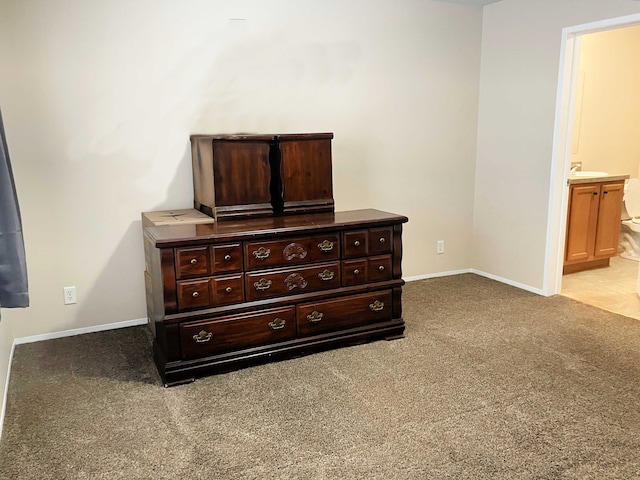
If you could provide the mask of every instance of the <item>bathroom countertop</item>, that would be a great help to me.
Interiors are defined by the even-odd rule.
[[[608,175],[588,177],[576,176],[570,175],[568,181],[568,185],[605,182],[625,180],[630,178],[630,175],[626,174],[627,175]]]

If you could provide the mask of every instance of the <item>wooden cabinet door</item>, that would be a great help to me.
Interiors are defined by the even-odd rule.
[[[587,261],[593,254],[593,247],[595,239],[596,225],[598,218],[598,208],[600,189],[599,184],[589,184],[571,186],[570,193],[565,250],[565,262],[570,262]]]
[[[602,184],[600,190],[600,195],[594,253],[594,257],[608,257],[615,256],[618,251],[618,245],[624,189],[624,183],[616,183]]]

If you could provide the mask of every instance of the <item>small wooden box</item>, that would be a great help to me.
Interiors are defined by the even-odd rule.
[[[270,159],[271,147],[275,140],[274,135],[191,135],[194,194],[194,207],[199,210],[217,219],[223,217],[267,216],[273,213],[271,201],[272,178],[278,177],[273,175]]]
[[[191,135],[194,195],[194,208],[217,219],[259,217],[278,215],[328,212],[334,212],[332,185],[331,133],[310,133],[306,134],[250,135]]]
[[[280,152],[280,174],[282,181],[282,192],[283,210],[285,214],[330,212],[334,211],[334,204],[332,186],[332,158],[331,145],[332,133],[317,133],[315,134],[296,134],[278,135],[278,144]]]

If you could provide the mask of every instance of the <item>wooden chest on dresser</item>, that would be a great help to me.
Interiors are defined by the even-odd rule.
[[[401,304],[402,274],[402,226],[407,217],[374,210],[354,211],[246,219],[194,225],[148,226],[144,228],[146,270],[145,274],[149,323],[154,336],[154,358],[165,386],[190,381],[201,375],[223,372],[262,362],[298,356],[330,348],[402,336],[404,329]]]

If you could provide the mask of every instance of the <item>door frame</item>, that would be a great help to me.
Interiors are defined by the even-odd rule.
[[[562,33],[558,85],[557,93],[550,181],[550,194],[548,216],[543,294],[547,296],[561,293],[568,196],[568,180],[572,149],[572,138],[578,85],[581,36],[586,34],[640,25],[640,13],[563,28]]]

